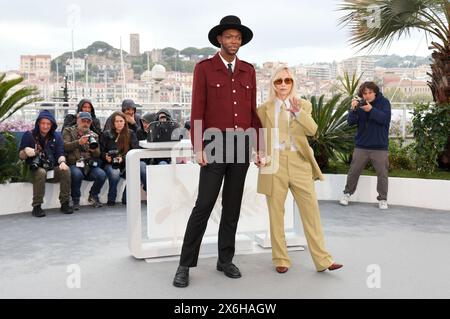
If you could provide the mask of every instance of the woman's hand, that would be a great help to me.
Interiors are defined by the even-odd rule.
[[[266,159],[264,154],[260,153],[256,153],[255,165],[259,168],[264,167],[266,164]]]
[[[105,155],[105,158],[108,163],[111,163],[112,161],[112,160],[111,156],[107,155]]]
[[[296,113],[300,111],[301,108],[300,105],[298,98],[294,97],[293,96],[290,100],[289,98],[290,104],[290,109],[286,110],[292,113]]]

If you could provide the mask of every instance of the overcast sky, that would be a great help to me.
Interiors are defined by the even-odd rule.
[[[139,33],[141,38],[141,51],[170,46],[181,50],[187,46],[202,47],[211,46],[207,38],[208,31],[218,23],[223,16],[231,14],[238,15],[244,24],[250,27],[254,33],[254,40],[240,50],[239,55],[241,59],[260,64],[267,61],[282,61],[294,65],[301,63],[339,61],[355,55],[357,51],[348,45],[349,32],[337,25],[337,20],[344,13],[335,11],[340,0],[247,0],[243,1],[177,0],[144,1],[140,0],[42,0],[36,1],[26,0],[1,1],[2,12],[0,20],[0,70],[18,69],[20,54],[51,54],[53,58],[71,49],[71,28],[74,28],[75,49],[81,49],[98,40],[105,41],[119,49],[121,36],[124,50],[129,51],[129,33]],[[406,55],[413,54],[424,56],[429,54],[425,38],[421,33],[415,33],[408,39],[398,41],[388,50],[379,51],[373,53]]]

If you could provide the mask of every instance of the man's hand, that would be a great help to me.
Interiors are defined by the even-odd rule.
[[[369,112],[371,111],[373,107],[372,106],[369,102],[366,101],[367,104],[366,105],[361,107],[365,112]]]
[[[28,156],[26,157],[34,157],[36,156],[36,152],[35,149],[34,149],[30,147],[26,147],[24,150],[26,155]]]
[[[355,111],[359,104],[359,100],[357,99],[353,99],[351,103],[351,108],[354,112]]]
[[[198,151],[200,152],[196,152],[196,160],[198,164],[202,167],[206,166],[207,165],[207,161],[206,154],[204,151]]]
[[[82,136],[79,140],[78,142],[80,146],[88,144],[89,140],[89,135],[85,135],[87,136]]]
[[[296,113],[300,111],[300,105],[299,101],[296,97],[292,97],[289,101],[290,101],[290,106],[292,106],[288,109],[286,110],[292,113]]]
[[[135,117],[128,114],[125,114],[127,122],[132,125],[136,124],[136,122],[134,118]]]
[[[63,171],[65,171],[69,170],[69,168],[65,162],[61,162],[59,166],[59,169]]]

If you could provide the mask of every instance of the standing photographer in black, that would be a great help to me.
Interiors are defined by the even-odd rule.
[[[177,140],[179,139],[179,134],[176,136],[179,131],[179,126],[172,118],[171,114],[168,110],[163,108],[156,113],[156,120],[150,124],[149,130],[151,135],[152,142],[167,142]],[[154,165],[166,165],[171,164],[171,158],[156,158],[152,160]]]
[[[80,189],[83,180],[95,181],[89,193],[88,201],[94,207],[101,207],[102,205],[99,199],[99,193],[106,180],[106,174],[100,167],[100,157],[99,136],[90,129],[93,119],[90,113],[86,112],[78,112],[77,125],[70,127],[66,127],[63,132],[64,148],[67,156],[67,160],[71,173],[71,192],[74,210],[79,210],[80,206],[80,200],[81,194]]]
[[[33,188],[32,215],[36,217],[42,217],[46,216],[41,207],[45,194],[45,184],[47,179],[51,182],[60,182],[60,193],[59,198],[61,205],[61,211],[66,214],[73,214],[73,209],[70,205],[70,185],[71,181],[69,168],[66,164],[66,159],[64,155],[64,144],[60,133],[56,132],[57,126],[56,120],[48,110],[43,110],[39,115],[35,123],[35,128],[31,131],[27,132],[23,135],[19,149],[19,158],[25,161],[31,168]]]
[[[388,157],[389,135],[389,130],[391,118],[391,106],[389,100],[383,96],[378,86],[373,82],[365,82],[360,86],[358,95],[361,100],[356,99],[352,101],[351,108],[348,114],[347,121],[349,125],[357,125],[358,130],[355,139],[355,148],[350,169],[348,173],[347,182],[345,187],[344,194],[339,203],[344,206],[348,205],[350,197],[356,190],[357,184],[360,176],[363,170],[370,160],[377,174],[377,190],[378,194],[379,208],[384,210],[388,208],[387,202],[388,186],[388,174],[389,162]]]

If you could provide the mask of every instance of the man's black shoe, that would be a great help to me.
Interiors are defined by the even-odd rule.
[[[60,210],[65,214],[72,214],[73,212],[73,207],[68,203],[63,203],[61,206]]]
[[[236,279],[241,277],[241,274],[239,270],[233,263],[223,264],[218,263],[217,266],[217,270],[223,272],[224,272],[225,275],[230,278]]]
[[[173,285],[176,287],[181,288],[187,287],[189,284],[189,267],[183,266],[179,266],[176,272],[176,274],[173,281]]]
[[[32,216],[40,218],[43,217],[47,216],[46,215],[43,210],[42,211],[41,205],[36,205],[38,206],[34,206],[32,212]]]

